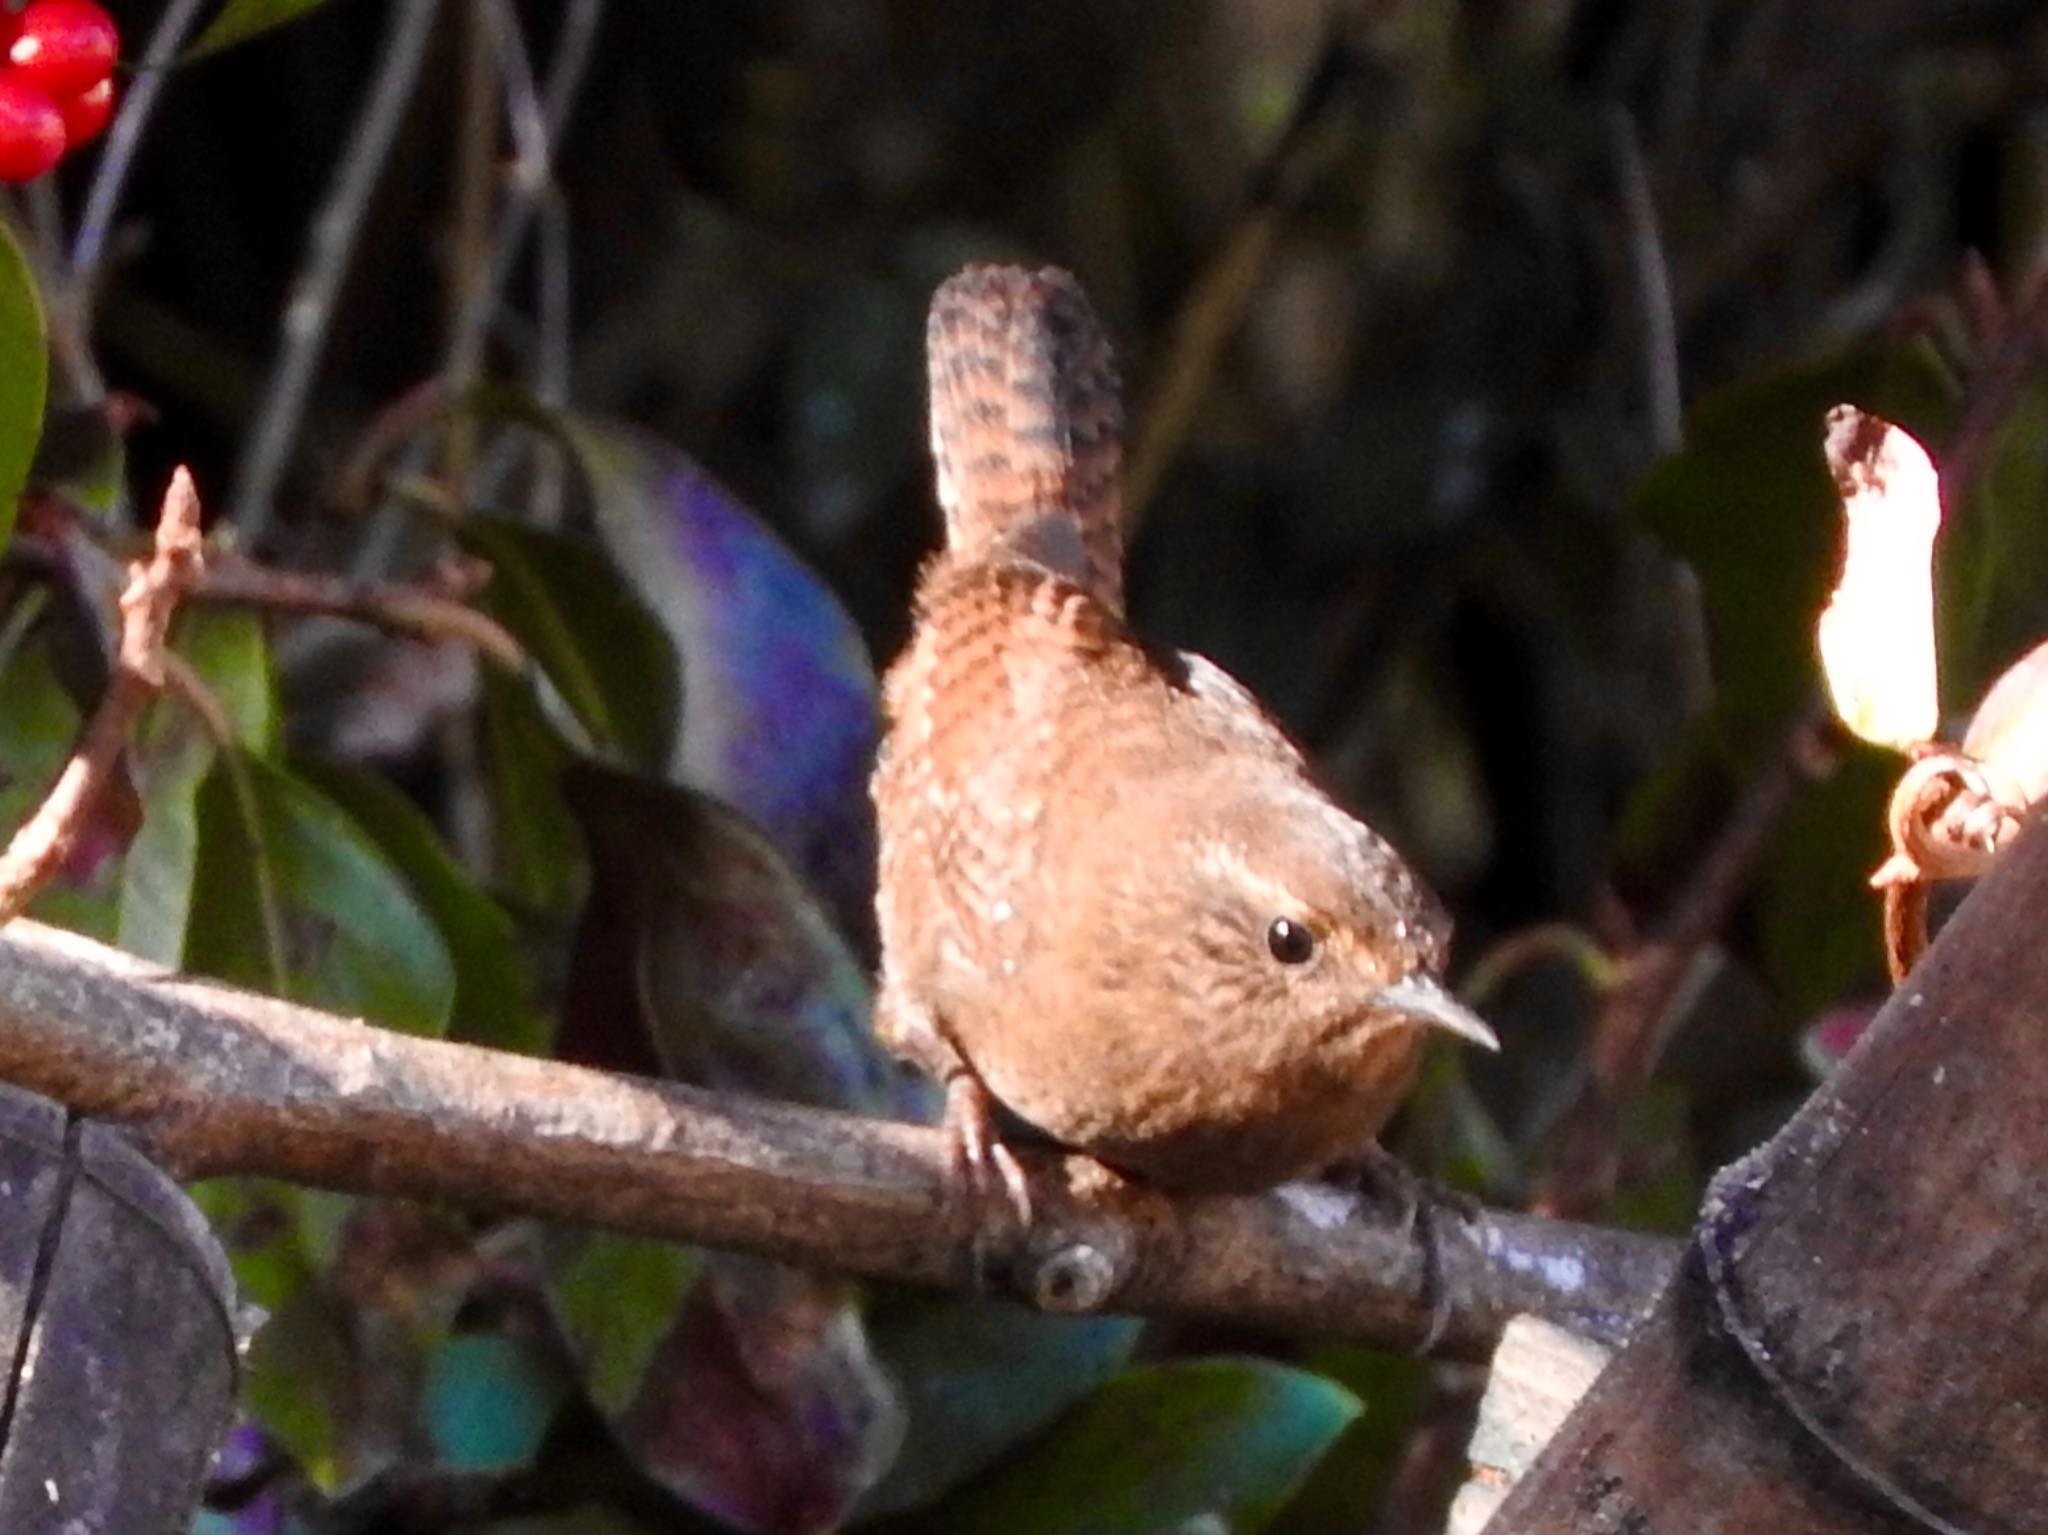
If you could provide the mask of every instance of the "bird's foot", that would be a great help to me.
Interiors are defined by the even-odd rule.
[[[1462,1220],[1476,1219],[1483,1207],[1475,1197],[1461,1190],[1450,1188],[1423,1175],[1375,1144],[1364,1153],[1331,1169],[1330,1178],[1375,1204],[1399,1214],[1398,1223],[1404,1234],[1412,1234],[1427,1222],[1431,1208],[1447,1210]]]
[[[947,1076],[944,1127],[948,1140],[949,1174],[955,1186],[966,1194],[968,1206],[977,1222],[1000,1209],[1002,1219],[1013,1219],[1020,1230],[1030,1226],[1034,1210],[1028,1178],[1012,1150],[1001,1138],[995,1118],[993,1098],[981,1081],[964,1068]]]
[[[1424,1177],[1376,1144],[1363,1156],[1346,1162],[1334,1175],[1367,1200],[1398,1213],[1397,1224],[1402,1234],[1416,1241],[1423,1260],[1422,1291],[1429,1308],[1429,1323],[1414,1353],[1428,1354],[1442,1337],[1450,1320],[1450,1300],[1444,1280],[1441,1220],[1446,1213],[1461,1221],[1473,1221],[1482,1210],[1478,1201],[1463,1191],[1451,1189]]]

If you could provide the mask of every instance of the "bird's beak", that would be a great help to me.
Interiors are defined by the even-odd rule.
[[[1409,976],[1382,989],[1375,998],[1377,1005],[1407,1015],[1420,1023],[1443,1029],[1471,1043],[1496,1051],[1500,1048],[1499,1040],[1491,1028],[1475,1013],[1461,1003],[1438,981],[1419,974]]]

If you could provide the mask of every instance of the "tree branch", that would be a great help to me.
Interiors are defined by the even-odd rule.
[[[284,570],[240,559],[215,559],[192,596],[196,601],[353,620],[427,643],[461,642],[499,665],[518,672],[528,661],[520,643],[502,625],[466,602],[489,577],[488,568],[477,562],[445,564],[427,580],[416,583],[373,582],[320,573]]]
[[[1619,977],[1607,991],[1594,1026],[1588,1077],[1561,1129],[1555,1165],[1534,1205],[1551,1215],[1580,1215],[1596,1209],[1611,1195],[1619,1168],[1615,1136],[1622,1099],[1651,1076],[1666,1044],[1670,1009],[1697,957],[1724,927],[1747,889],[1779,823],[1801,791],[1833,770],[1835,753],[1826,706],[1815,699],[1793,721],[1779,749],[1749,783],[1656,934],[1625,957]]]
[[[946,1150],[941,1133],[396,1034],[304,1007],[171,974],[76,935],[24,921],[0,930],[0,1078],[127,1127],[177,1175],[260,1174],[338,1190],[414,1198],[752,1252],[813,1268],[958,1288],[986,1281],[1047,1309],[1153,1312],[1408,1346],[1428,1335],[1440,1296],[1448,1351],[1483,1354],[1513,1313],[1528,1311],[1602,1339],[1617,1339],[1665,1281],[1676,1248],[1663,1241],[1501,1212],[1405,1221],[1335,1190],[1301,1185],[1258,1198],[1168,1198],[1116,1182],[1088,1159],[1025,1155],[1040,1214],[1029,1234],[976,1232],[949,1206]]]

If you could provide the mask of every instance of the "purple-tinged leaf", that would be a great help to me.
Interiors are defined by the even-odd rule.
[[[901,1119],[932,1118],[936,1101],[928,1084],[890,1062],[870,1032],[870,994],[864,970],[804,886],[765,837],[717,799],[583,763],[565,779],[565,791],[586,832],[593,863],[592,893],[579,932],[564,1009],[562,1048],[577,1060],[630,1067],[634,1042],[648,1040],[665,1073],[685,1081]]]
[[[866,785],[878,733],[875,676],[860,633],[828,587],[770,530],[684,453],[639,430],[586,417],[569,419],[565,428],[589,479],[599,534],[632,586],[672,639],[683,664],[684,724],[669,776],[728,801],[757,823],[825,899],[846,930],[861,938],[870,930],[874,842]]]
[[[742,1529],[790,1535],[837,1529],[854,1503],[889,1465],[902,1441],[904,1419],[894,1386],[872,1356],[852,1287],[842,1282],[731,1255],[717,1255],[648,1361],[639,1393],[615,1422],[622,1443],[650,1475],[687,1501]]]

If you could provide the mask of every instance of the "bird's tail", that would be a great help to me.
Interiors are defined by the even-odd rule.
[[[1077,280],[1062,270],[979,265],[960,272],[936,290],[928,322],[932,441],[948,551],[957,560],[1028,558],[1079,584],[1117,614],[1123,609],[1123,534],[1119,483],[1123,419],[1120,384],[1103,330]]]

